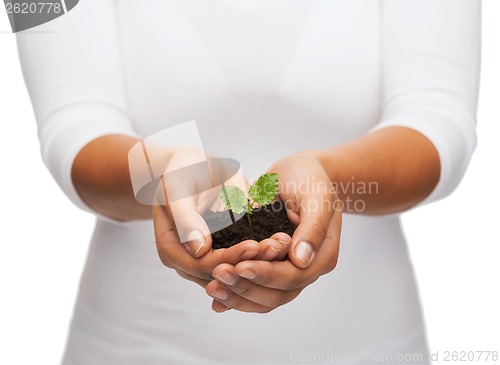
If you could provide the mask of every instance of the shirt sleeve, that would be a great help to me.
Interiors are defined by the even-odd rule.
[[[86,0],[80,2],[72,11],[44,25],[17,34],[18,50],[25,80],[31,99],[38,127],[38,134],[41,146],[42,159],[56,181],[71,201],[84,210],[92,211],[80,198],[75,189],[71,177],[71,170],[74,159],[82,147],[98,137],[110,134],[122,134],[138,136],[132,125],[128,110],[114,3],[112,0]]]
[[[373,130],[391,126],[404,126],[418,131],[431,141],[439,154],[441,165],[440,179],[435,189],[421,204],[438,200],[450,194],[458,185],[464,174],[476,145],[476,115],[479,83],[481,0],[382,0],[381,5],[382,26],[383,110],[380,122]]]

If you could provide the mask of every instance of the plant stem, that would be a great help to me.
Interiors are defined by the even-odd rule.
[[[225,199],[225,201],[229,201],[229,198],[226,190],[225,187],[224,182],[222,185],[222,191],[224,195]],[[228,206],[228,208],[233,225],[236,221],[234,217],[233,211]]]
[[[252,223],[251,216],[253,214],[252,207],[249,201],[247,204],[247,216],[248,222],[250,227],[252,227]]]

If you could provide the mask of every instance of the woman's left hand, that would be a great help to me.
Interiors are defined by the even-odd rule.
[[[213,311],[222,312],[230,308],[246,312],[266,313],[296,298],[305,287],[311,284],[321,276],[330,272],[336,267],[339,251],[342,214],[342,205],[334,188],[321,163],[311,154],[289,156],[274,164],[268,171],[279,173],[279,195],[285,205],[289,219],[297,227],[293,236],[287,259],[283,261],[246,260],[234,265],[220,264],[213,271],[214,279],[206,287],[207,294],[214,298],[212,305]]]

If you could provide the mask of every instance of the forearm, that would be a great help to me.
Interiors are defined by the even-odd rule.
[[[129,136],[121,135],[107,135],[90,142],[79,152],[74,161],[72,168],[72,177],[73,183],[80,197],[89,207],[102,214],[111,218],[123,221],[150,219],[152,215],[150,206],[138,203],[134,196],[129,172],[128,155],[129,150],[140,140]],[[167,161],[172,151],[165,150],[162,157]]]
[[[345,212],[373,215],[396,213],[417,204],[429,195],[437,184],[440,176],[440,161],[436,149],[428,139],[416,131],[405,127],[388,127],[363,137],[346,144],[338,146],[325,150],[311,152],[319,159],[337,190],[339,197],[343,202]]]

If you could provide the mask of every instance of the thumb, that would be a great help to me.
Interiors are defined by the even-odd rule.
[[[163,187],[165,208],[169,217],[174,225],[180,241],[189,253],[194,257],[201,257],[211,250],[212,242],[210,231],[205,221],[198,211],[197,206],[197,199],[196,195],[185,194],[183,198],[176,200],[167,199],[173,195],[167,192],[172,190],[172,185],[164,183],[166,179],[162,178],[162,183]],[[189,187],[189,182],[182,185],[175,185],[177,188],[181,186],[185,189]]]
[[[172,216],[179,238],[180,242],[182,242],[189,253],[194,257],[201,257],[210,251],[212,246],[212,241],[209,229],[204,219],[197,211],[195,207],[191,207],[187,202],[181,206],[176,201],[174,210],[171,205],[169,208],[169,215]]]
[[[294,233],[292,238],[292,242],[288,256],[291,262],[296,266],[304,269],[309,267],[314,260],[316,254],[325,240],[330,225],[333,221],[332,218],[335,210],[334,201],[332,197],[325,196],[325,194],[308,194],[303,197],[299,203],[299,224]]]

